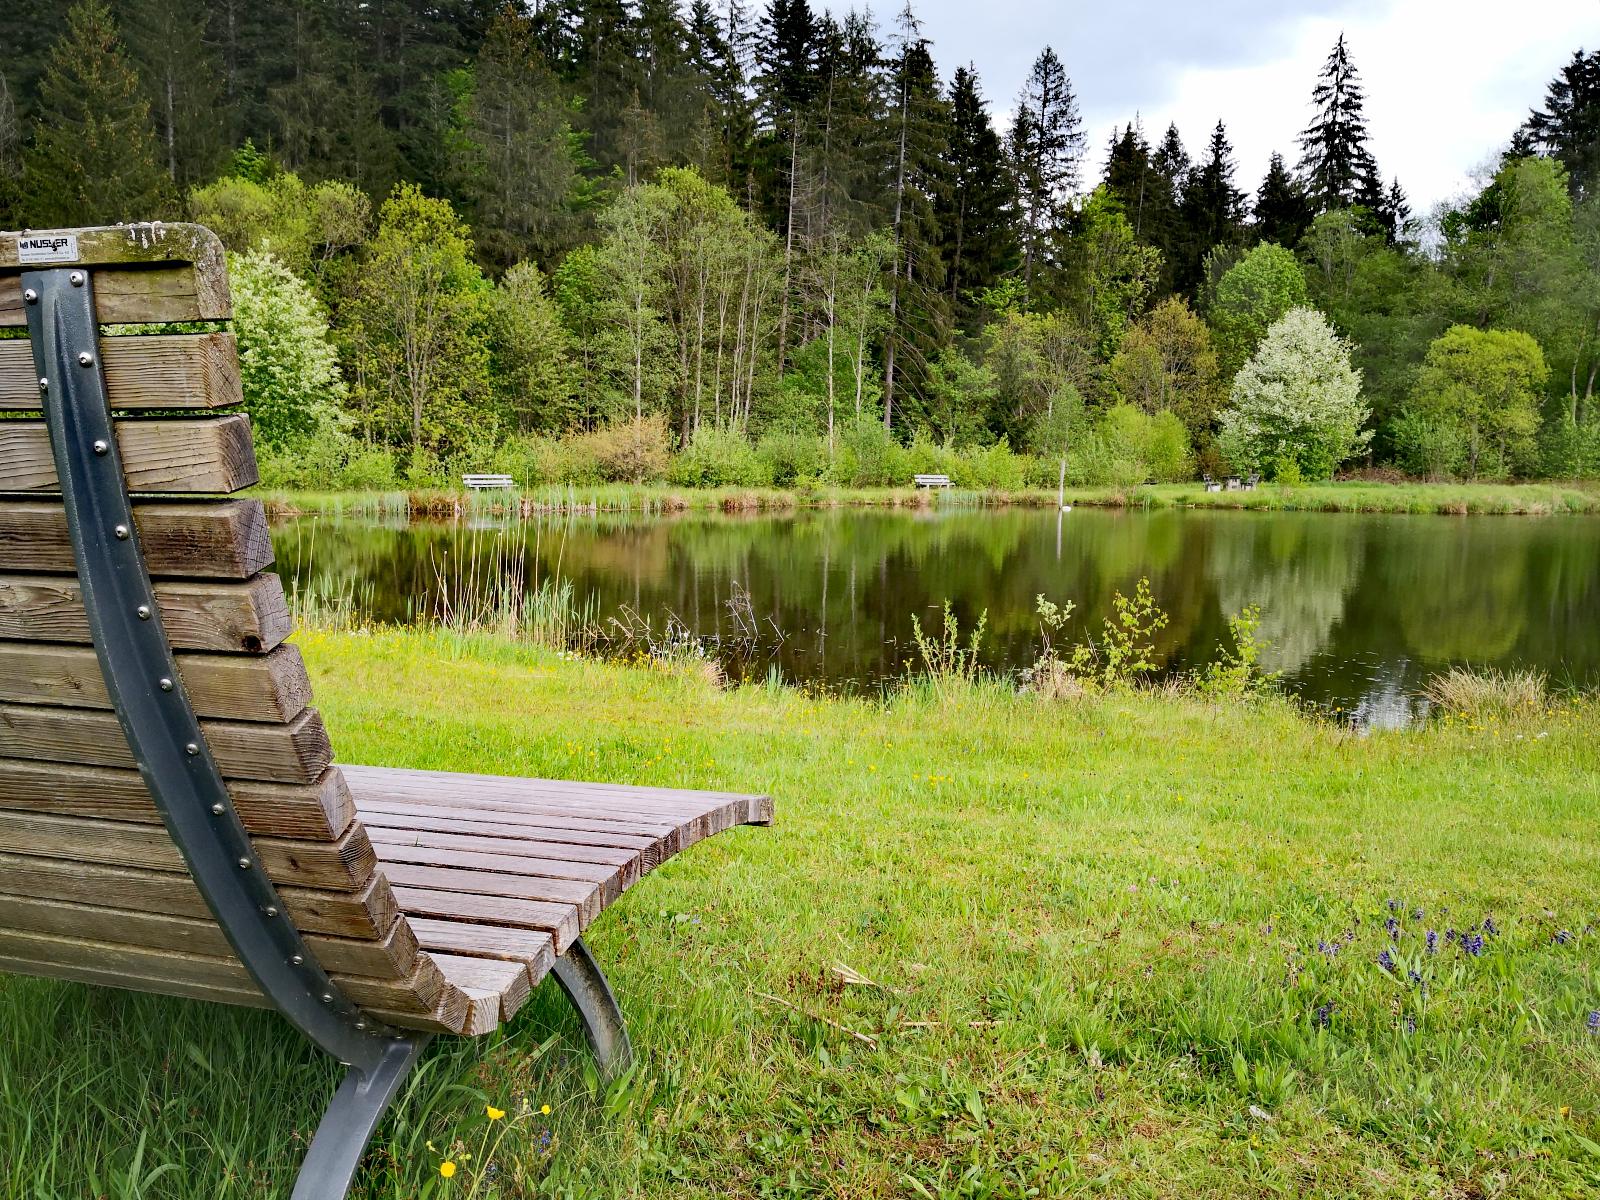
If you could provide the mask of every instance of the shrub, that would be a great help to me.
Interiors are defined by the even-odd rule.
[[[1448,671],[1431,679],[1423,692],[1431,704],[1447,713],[1480,722],[1490,718],[1504,721],[1531,718],[1542,714],[1548,700],[1547,682],[1544,674],[1533,671],[1500,672],[1496,670],[1476,671],[1454,666]]]
[[[867,419],[845,425],[839,433],[838,449],[830,471],[833,481],[841,485],[859,487],[904,485],[909,482],[911,472],[906,470],[906,453],[891,437],[878,421]]]
[[[267,451],[284,450],[305,440],[322,438],[338,427],[345,386],[330,337],[327,319],[310,288],[269,252],[259,251],[231,257],[229,267],[242,391],[256,442]]]
[[[547,435],[526,435],[509,440],[502,451],[505,468],[523,487],[552,486],[586,486],[603,482],[591,439],[582,435],[559,438]]]
[[[1350,347],[1336,334],[1320,312],[1304,307],[1291,310],[1270,327],[1259,348],[1234,381],[1229,408],[1221,416],[1217,446],[1238,470],[1262,470],[1284,459],[1293,459],[1307,479],[1327,480],[1339,464],[1366,445],[1372,434],[1361,429],[1370,412],[1361,398],[1361,373],[1350,364]]]
[[[827,458],[824,444],[821,438],[811,434],[791,432],[770,432],[761,438],[756,447],[756,454],[773,486],[786,488],[819,478],[827,467]]]
[[[1425,421],[1440,434],[1460,439],[1461,451],[1452,455],[1448,470],[1471,477],[1500,476],[1534,466],[1535,436],[1540,425],[1539,398],[1550,375],[1540,345],[1528,333],[1511,330],[1483,330],[1456,324],[1431,343],[1407,405],[1416,423]]]
[[[1076,484],[1134,486],[1149,480],[1172,481],[1188,477],[1191,466],[1187,431],[1178,415],[1166,411],[1152,416],[1129,404],[1118,404],[1104,412],[1094,428],[1069,454],[1068,478]]]
[[[393,452],[385,448],[355,443],[339,472],[337,483],[340,488],[354,490],[383,491],[396,489],[399,482],[399,471]]]
[[[739,430],[702,425],[686,448],[672,459],[668,471],[668,481],[683,487],[758,487],[771,485],[772,476],[765,462]]]
[[[664,418],[654,413],[616,423],[587,435],[583,439],[587,452],[591,454],[601,478],[607,482],[628,482],[636,484],[663,478],[669,459],[668,433]]]
[[[1020,490],[1025,484],[1025,459],[1012,453],[1005,438],[989,447],[968,449],[958,457],[950,472],[953,482],[962,487],[1008,491]]]

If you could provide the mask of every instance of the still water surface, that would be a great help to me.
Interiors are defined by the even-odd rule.
[[[936,630],[947,597],[965,630],[987,613],[982,657],[992,669],[1019,670],[1038,656],[1037,595],[1077,603],[1072,630],[1098,630],[1117,589],[1129,594],[1142,576],[1172,620],[1157,640],[1164,670],[1190,670],[1213,659],[1226,638],[1226,617],[1251,603],[1261,606],[1268,665],[1295,695],[1370,725],[1402,724],[1424,710],[1417,695],[1431,676],[1451,664],[1544,670],[1555,684],[1600,687],[1600,519],[1094,510],[1064,514],[1033,510],[910,512],[848,510],[746,518],[711,515],[647,518],[585,515],[521,522],[391,524],[336,518],[298,518],[274,529],[280,573],[300,592],[343,597],[361,617],[399,624],[473,606],[513,581],[570,580],[576,605],[590,623],[606,627],[614,617],[648,621],[659,635],[674,623],[702,641],[735,677],[763,677],[775,669],[786,681],[870,689],[901,676],[915,652],[911,617]]]

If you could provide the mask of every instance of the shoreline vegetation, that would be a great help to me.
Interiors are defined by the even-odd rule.
[[[721,1194],[754,1197],[784,1179],[791,1194],[990,1196],[1140,1193],[1150,1179],[1182,1179],[1184,1195],[1578,1196],[1598,1185],[1600,1010],[1592,782],[1600,768],[1593,698],[1357,736],[1270,693],[1213,699],[1119,689],[1057,697],[949,674],[881,696],[833,697],[756,683],[726,689],[683,662],[612,663],[450,630],[309,629],[297,637],[341,761],[773,794],[777,824],[721,837],[662,867],[589,933],[625,1004],[640,1064],[608,1088],[589,1071],[580,1033],[548,980],[501,1039],[487,1047],[444,1039],[430,1052],[403,1113],[380,1130],[354,1197],[440,1196],[439,1161],[461,1163],[453,1189],[487,1195],[503,1177],[531,1195],[680,1195],[711,1179]],[[0,976],[0,1075],[22,1089],[0,1115],[0,1156],[44,1194],[100,1173],[169,1173],[126,1194],[228,1200],[283,1191],[335,1073],[272,1015]],[[132,1146],[127,1114],[161,1110]],[[245,1074],[214,1069],[244,1052],[256,1068]],[[485,1104],[514,1114],[489,1134]],[[251,1147],[250,1159],[218,1157],[215,1145]]]
[[[835,509],[1056,508],[1057,489],[967,489],[863,488],[824,486],[783,488],[689,488],[660,485],[605,484],[536,487],[476,493],[442,488],[402,490],[301,491],[257,488],[273,520],[317,515],[356,518],[448,519],[466,516],[529,517],[586,513],[629,513],[647,516],[716,512],[746,514]],[[1465,515],[1513,515],[1600,514],[1600,484],[1592,481],[1557,483],[1402,483],[1353,481],[1287,486],[1264,483],[1251,490],[1207,492],[1202,484],[1160,484],[1131,487],[1066,487],[1065,503],[1075,506],[1135,509],[1195,508],[1279,512],[1324,512]]]

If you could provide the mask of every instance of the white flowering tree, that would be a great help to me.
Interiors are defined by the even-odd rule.
[[[243,395],[257,445],[269,450],[283,450],[337,425],[346,388],[330,338],[328,322],[311,288],[268,251],[229,256],[229,271]]]
[[[1361,375],[1351,364],[1349,348],[1317,310],[1297,306],[1272,324],[1255,352],[1234,379],[1229,406],[1221,415],[1217,446],[1238,470],[1262,471],[1279,480],[1329,478],[1338,465],[1365,447],[1372,433],[1362,429],[1370,414],[1361,397]]]

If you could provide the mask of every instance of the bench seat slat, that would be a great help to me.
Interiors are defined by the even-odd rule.
[[[134,504],[134,522],[149,571],[157,578],[248,580],[273,562],[273,550],[264,508],[259,500],[234,500],[208,503],[147,500]],[[71,574],[77,572],[64,510],[59,500],[28,500],[0,498],[0,570],[11,572],[49,572]]]
[[[212,419],[164,420],[136,419],[117,421],[114,427],[129,490],[148,493],[233,493],[259,482],[247,417],[233,415]],[[7,420],[0,423],[0,492],[54,492],[59,486],[47,430],[42,420]]]
[[[235,339],[232,332],[219,331],[199,334],[125,336],[101,338],[100,357],[105,376],[108,401],[112,410],[158,409],[213,409],[242,403]],[[0,340],[0,410],[40,411],[41,405],[30,340],[24,339]]]
[[[175,650],[254,654],[271,652],[291,633],[291,618],[280,579],[276,574],[262,573],[242,583],[207,583],[184,581],[160,581],[155,586],[156,607]],[[90,646],[91,638],[79,583],[75,576],[0,574],[0,639]]]
[[[288,722],[299,715],[311,701],[311,687],[298,649],[288,643],[263,656],[181,653],[176,656],[180,676],[195,712],[201,717],[260,722]],[[0,702],[110,710],[111,704],[100,665],[94,648],[0,640]]]

